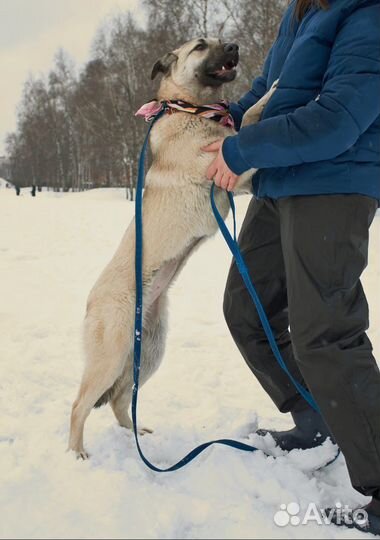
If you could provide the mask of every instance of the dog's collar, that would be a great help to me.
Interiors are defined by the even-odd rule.
[[[184,112],[192,114],[216,121],[226,127],[234,128],[234,121],[229,109],[229,104],[227,101],[223,100],[216,103],[200,106],[196,105],[180,100],[170,100],[162,101],[152,100],[141,107],[134,115],[144,117],[145,121],[149,122],[155,118],[161,111],[166,110],[167,114],[172,114],[178,112]]]

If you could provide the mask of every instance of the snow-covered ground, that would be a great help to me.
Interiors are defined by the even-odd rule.
[[[324,470],[314,471],[331,453],[331,448],[268,459],[261,452],[247,454],[223,447],[213,447],[181,472],[158,475],[149,471],[138,457],[131,434],[117,425],[109,407],[93,412],[87,424],[85,441],[92,458],[86,462],[77,461],[66,451],[70,410],[82,373],[81,324],[88,292],[99,273],[113,253],[134,211],[133,204],[126,202],[122,190],[100,190],[76,194],[38,193],[34,199],[26,189],[19,198],[12,189],[0,191],[0,538],[356,538],[363,537],[360,533],[317,524],[276,526],[273,519],[281,504],[299,503],[301,517],[310,501],[323,508],[339,501],[353,506],[366,500],[351,489],[342,458]],[[139,411],[140,423],[154,429],[154,434],[143,438],[142,445],[148,456],[159,466],[172,464],[198,443],[217,437],[234,437],[253,442],[252,432],[259,423],[264,426],[285,427],[291,425],[288,417],[279,415],[242,360],[230,337],[222,316],[222,292],[231,256],[219,235],[207,243],[194,255],[171,292],[171,322],[167,350],[162,367],[142,391]],[[380,307],[378,294],[380,274],[380,219],[378,215],[372,228],[370,263],[363,280],[370,300],[372,323],[370,335],[380,359]],[[240,223],[249,200],[241,197],[237,203]]]

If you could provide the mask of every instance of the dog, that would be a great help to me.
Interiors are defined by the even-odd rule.
[[[231,128],[198,115],[178,112],[174,114],[165,114],[153,127],[150,140],[153,160],[146,177],[143,211],[144,233],[143,274],[144,292],[143,345],[140,376],[140,385],[144,384],[158,368],[164,353],[167,324],[167,297],[169,288],[191,255],[203,242],[217,232],[217,224],[210,208],[210,183],[206,177],[206,171],[214,156],[200,149],[216,140],[235,133]],[[135,291],[135,220],[129,226],[115,254],[98,279],[89,295],[84,326],[85,369],[77,398],[72,407],[69,448],[84,460],[88,457],[83,445],[83,436],[85,421],[93,408],[109,402],[120,425],[128,429],[133,428],[129,413],[133,388],[133,362]],[[158,101],[179,100],[202,106],[221,100],[224,85],[234,80],[239,59],[238,45],[214,39],[200,39],[190,41],[157,61],[152,69],[152,80],[160,73],[162,77],[157,96]],[[243,125],[259,121],[262,111],[274,91],[274,87],[244,116]],[[215,191],[216,203],[223,218],[227,218],[229,203],[226,194],[218,187]],[[248,192],[254,169],[239,177],[237,192]],[[139,429],[140,433],[152,432],[147,429]]]

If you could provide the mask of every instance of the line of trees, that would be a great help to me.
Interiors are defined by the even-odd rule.
[[[57,190],[80,190],[102,186],[126,186],[128,198],[132,199],[139,152],[147,126],[133,115],[140,105],[154,96],[150,75],[152,65],[158,57],[193,37],[214,35],[239,42],[241,49],[241,75],[228,90],[230,99],[236,98],[249,88],[252,77],[260,72],[266,54],[275,37],[280,19],[288,2],[284,0],[143,0],[143,6],[147,13],[145,28],[139,26],[131,13],[121,13],[104,23],[95,36],[90,59],[78,73],[72,60],[62,49],[57,52],[52,69],[45,76],[31,77],[26,81],[18,111],[17,131],[7,136],[6,143],[10,181],[19,186],[42,185]]]

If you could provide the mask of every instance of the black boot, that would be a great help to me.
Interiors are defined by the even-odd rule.
[[[380,536],[380,500],[373,498],[370,504],[360,508],[342,513],[342,510],[336,511],[330,509],[327,511],[332,517],[330,522],[337,526],[344,526],[351,529],[354,528],[360,531]]]
[[[272,436],[276,443],[282,450],[289,451],[296,449],[300,449],[304,450],[314,448],[321,445],[328,437],[335,442],[321,415],[313,410],[309,405],[301,410],[295,410],[291,412],[295,425],[293,429],[285,431],[275,431],[263,429],[256,430],[256,434],[263,436],[267,435],[268,433]]]

